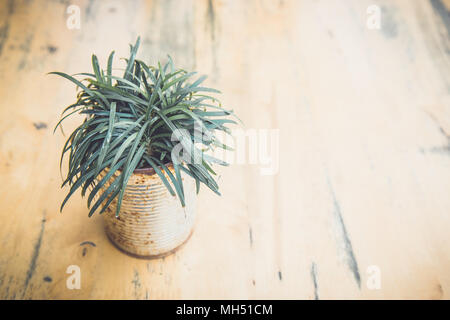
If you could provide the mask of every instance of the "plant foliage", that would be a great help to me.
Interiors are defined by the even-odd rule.
[[[70,189],[61,206],[61,211],[72,194],[81,187],[82,197],[89,193],[87,200],[90,216],[99,209],[100,214],[106,210],[113,200],[117,198],[116,217],[119,213],[126,185],[136,168],[153,168],[172,195],[177,196],[184,207],[184,193],[180,170],[195,178],[198,193],[201,182],[220,196],[217,183],[213,177],[215,173],[211,167],[211,163],[227,164],[203,152],[217,147],[225,149],[229,148],[217,139],[216,131],[230,132],[226,125],[236,123],[230,116],[234,116],[231,110],[225,110],[217,99],[209,94],[220,92],[200,85],[207,78],[203,76],[191,82],[195,72],[188,72],[175,68],[172,60],[169,55],[167,64],[153,67],[135,58],[140,42],[139,37],[135,45],[130,45],[130,56],[126,61],[126,67],[123,77],[113,76],[113,66],[114,50],[109,56],[106,70],[101,69],[96,55],[92,56],[93,73],[83,73],[75,75],[87,77],[81,80],[62,72],[50,72],[72,81],[79,89],[76,102],[65,108],[55,130],[61,125],[63,120],[76,113],[85,115],[84,121],[70,134],[63,148],[60,163],[60,167],[66,154],[68,157],[68,172],[61,186],[69,185]],[[172,152],[177,144],[181,144],[183,159],[197,159],[197,161],[180,161]],[[198,139],[197,131],[203,132],[208,139]],[[168,169],[168,164],[173,165],[174,175]]]

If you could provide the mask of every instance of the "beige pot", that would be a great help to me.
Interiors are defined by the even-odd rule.
[[[193,230],[195,218],[196,200],[195,180],[182,172],[183,184],[186,206],[182,207],[178,197],[172,196],[153,169],[137,169],[130,178],[126,188],[118,219],[115,215],[117,200],[113,201],[107,210],[103,213],[106,232],[113,244],[126,253],[143,258],[156,258],[168,255],[174,251],[187,241]],[[174,170],[170,165],[169,169],[173,174]]]

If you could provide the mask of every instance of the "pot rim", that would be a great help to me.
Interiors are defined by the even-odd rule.
[[[156,173],[154,169],[151,167],[147,167],[149,168],[138,168],[133,171],[134,174],[140,174],[153,175]],[[164,164],[169,170],[172,168],[173,168],[173,163],[171,162]],[[158,166],[162,172],[163,168],[160,166]]]

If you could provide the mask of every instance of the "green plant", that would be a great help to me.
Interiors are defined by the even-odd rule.
[[[160,62],[155,68],[135,58],[140,42],[139,37],[135,45],[130,45],[130,56],[126,61],[126,66],[123,78],[112,75],[114,51],[109,56],[106,71],[100,69],[96,55],[92,56],[93,73],[82,73],[75,75],[88,77],[80,81],[69,75],[59,72],[50,72],[72,81],[79,89],[76,102],[65,108],[55,130],[62,125],[62,121],[73,114],[79,113],[85,115],[84,121],[69,136],[63,148],[60,163],[61,167],[65,154],[69,154],[68,173],[61,186],[69,185],[70,189],[61,206],[61,211],[69,198],[80,187],[83,198],[89,189],[87,202],[90,216],[99,208],[101,214],[117,198],[116,216],[118,216],[127,182],[136,168],[152,167],[172,195],[177,195],[184,207],[184,193],[180,171],[184,171],[196,180],[197,194],[202,183],[219,195],[218,186],[214,178],[215,173],[211,167],[211,163],[227,164],[203,152],[217,148],[229,149],[217,139],[216,131],[230,132],[226,125],[235,121],[228,117],[234,114],[229,110],[225,110],[217,99],[204,93],[220,93],[217,90],[200,86],[207,76],[202,76],[192,83],[189,81],[195,73],[175,68],[170,57],[163,67]],[[196,161],[181,161],[173,152],[177,144],[181,144],[183,159],[196,159]],[[210,139],[198,139],[198,131],[203,131]],[[174,175],[167,168],[168,163],[173,164]],[[106,169],[107,174],[103,176],[98,176]],[[168,173],[168,180],[163,172]]]

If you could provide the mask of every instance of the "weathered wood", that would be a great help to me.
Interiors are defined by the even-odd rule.
[[[450,196],[450,41],[450,1],[439,0],[257,1],[72,1],[81,8],[81,30],[66,28],[68,1],[0,1],[0,299],[37,299],[282,298],[320,299],[329,298],[449,298],[450,284]],[[90,53],[96,53],[104,64],[110,51],[116,49],[116,57],[125,57],[138,34],[143,38],[140,58],[153,63],[170,54],[178,65],[211,75],[207,83],[223,90],[222,104],[233,108],[249,128],[280,128],[280,170],[276,176],[262,176],[256,165],[237,165],[221,170],[222,198],[203,189],[198,200],[198,219],[194,234],[183,249],[164,259],[148,261],[131,258],[114,248],[106,237],[100,217],[88,218],[85,201],[77,194],[61,215],[58,207],[67,190],[60,190],[59,156],[65,136],[51,133],[63,107],[74,101],[74,86],[45,73],[56,70],[71,73],[90,70]],[[81,290],[66,289],[67,267],[74,264],[81,268]],[[367,29],[367,8],[373,3],[381,8],[381,30]],[[381,268],[381,290],[370,290],[367,286],[369,266]],[[77,122],[69,120],[66,132]]]

